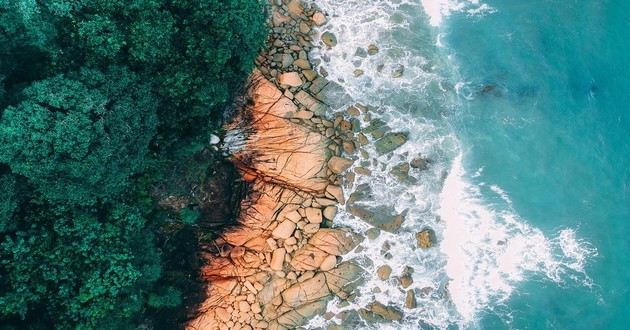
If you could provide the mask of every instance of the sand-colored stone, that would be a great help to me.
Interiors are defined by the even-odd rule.
[[[296,223],[290,220],[286,220],[282,222],[273,230],[272,235],[275,238],[286,239],[292,236],[293,233],[296,227]]]
[[[352,160],[340,157],[334,156],[333,155],[328,162],[328,166],[333,173],[339,174],[343,172],[351,166],[352,166],[353,162]]]
[[[295,87],[300,86],[304,83],[300,77],[298,72],[288,72],[281,74],[278,78],[278,80],[281,85],[285,85]],[[295,65],[295,60],[294,63]]]
[[[285,248],[279,248],[273,251],[271,262],[270,265],[272,270],[274,270],[279,271],[283,269],[283,263],[285,258],[286,250]]]
[[[256,59],[259,69],[250,76],[251,86],[247,91],[249,98],[226,127],[227,136],[222,140],[229,150],[230,158],[240,172],[243,180],[250,183],[247,195],[240,203],[237,224],[227,229],[214,242],[204,243],[202,256],[206,262],[201,269],[202,278],[208,281],[207,298],[201,305],[195,318],[186,324],[186,329],[291,329],[301,327],[314,316],[325,312],[326,304],[333,294],[346,300],[360,283],[361,268],[351,262],[338,263],[339,257],[357,246],[358,240],[349,230],[320,228],[324,218],[331,220],[336,216],[338,202],[344,202],[342,177],[337,175],[351,166],[352,160],[338,157],[330,163],[331,155],[339,154],[342,141],[350,137],[354,123],[326,120],[328,106],[321,101],[332,84],[312,70],[307,56],[317,39],[311,27],[325,24],[326,16],[309,5],[304,7],[299,0],[272,3],[271,25],[278,28],[270,36],[274,49]],[[328,35],[324,40],[331,46],[336,40]],[[283,38],[282,34],[294,34]]]

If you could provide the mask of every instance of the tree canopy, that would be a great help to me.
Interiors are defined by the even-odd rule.
[[[205,177],[204,163],[187,161],[200,158],[213,128],[220,126],[224,107],[244,83],[266,35],[264,0],[141,0],[119,1],[85,0],[0,0],[0,190],[0,324],[21,328],[50,328],[121,329],[150,324],[154,328],[175,326],[163,315],[182,321],[187,288],[197,275],[194,262],[181,257],[196,253],[197,238],[193,228],[199,221],[200,213],[193,207],[184,208],[180,213],[160,208],[155,191],[167,187],[173,172],[191,181]]]

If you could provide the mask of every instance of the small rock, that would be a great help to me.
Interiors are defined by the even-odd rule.
[[[363,75],[364,74],[364,70],[360,69],[355,69],[353,72],[353,73],[355,77],[359,77]]]
[[[386,265],[381,265],[383,266],[378,267],[377,271],[377,275],[382,281],[386,280],[390,277],[392,270],[390,266]]]
[[[304,70],[311,69],[311,66],[308,60],[302,59],[298,59],[294,61],[293,60],[293,65],[294,65]]]
[[[293,211],[292,211],[286,214],[285,213],[285,218],[286,218],[296,223],[301,220],[302,217],[301,216],[297,210]]]
[[[323,13],[322,13],[318,11],[314,13],[311,19],[315,25],[320,26],[326,23],[326,18]]]
[[[239,310],[246,313],[250,311],[251,309],[250,305],[245,301],[240,301],[238,304]]]
[[[403,313],[396,308],[390,306],[386,306],[378,302],[373,302],[368,306],[371,311],[376,314],[388,320],[396,321],[400,321],[403,317]]]
[[[366,237],[367,235],[368,239],[373,240],[377,238],[380,234],[380,229],[373,227],[366,231]]]
[[[419,248],[426,249],[432,247],[435,241],[435,233],[432,229],[428,228],[421,231],[416,234],[417,245]]]
[[[310,81],[312,81],[316,79],[317,77],[317,73],[313,70],[308,69],[310,70],[305,70],[302,72],[306,79]]]
[[[305,120],[311,119],[314,115],[313,112],[312,112],[308,110],[303,110],[295,113],[294,118],[297,118]]]
[[[413,169],[414,168],[421,170],[427,170],[429,161],[421,157],[418,157],[411,160],[410,165]]]
[[[305,13],[303,11],[304,9],[302,5],[301,6],[301,1],[297,0],[291,0],[287,5],[287,9],[289,13],[295,16],[301,16]]]
[[[342,173],[346,170],[353,164],[352,160],[336,156],[333,156],[328,162],[328,166],[333,173],[338,174]]]
[[[314,224],[308,223],[310,224],[306,224],[303,229],[304,233],[308,234],[312,234],[316,233],[319,229],[319,224]]]
[[[375,45],[374,44],[370,44],[369,46],[368,44],[368,49],[367,51],[368,55],[372,56],[378,53],[379,52],[379,48]]]
[[[409,309],[412,309],[417,307],[416,299],[413,290],[408,290],[406,294],[405,303],[405,307]]]
[[[323,216],[327,219],[332,221],[336,215],[337,213],[337,207],[335,206],[327,206],[323,211]]]
[[[281,271],[283,268],[283,263],[285,258],[286,250],[285,248],[279,248],[275,250],[274,249],[272,256],[272,258],[270,264],[271,269],[277,271]]]
[[[302,21],[301,23],[300,21],[299,29],[300,33],[304,34],[308,34],[309,33],[311,29],[309,25],[306,22]]]
[[[292,236],[293,232],[296,228],[296,224],[290,220],[286,220],[282,222],[272,231],[272,236],[276,238],[286,239]]]
[[[302,79],[300,77],[298,72],[286,72],[288,73],[284,73],[279,76],[278,80],[281,85],[285,85],[293,87],[297,87],[302,85],[303,83]]]
[[[282,54],[282,58],[281,63],[283,68],[288,68],[294,61],[292,56],[288,54]]]
[[[402,76],[404,72],[404,67],[403,65],[399,65],[393,70],[392,74],[392,78],[398,78],[402,77]]]
[[[327,31],[322,34],[321,39],[324,44],[330,48],[336,46],[337,42],[337,40],[334,34],[330,32]]]
[[[317,208],[307,208],[305,209],[306,217],[310,223],[315,224],[319,224],[323,221],[321,209]]]
[[[219,143],[220,142],[220,138],[217,136],[213,134],[211,134],[210,139],[210,143],[211,145],[215,145]]]
[[[357,48],[354,55],[358,57],[364,58],[367,57],[367,53],[365,49],[361,47],[360,47],[358,48]]]

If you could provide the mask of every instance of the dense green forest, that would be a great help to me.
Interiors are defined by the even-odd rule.
[[[172,328],[185,319],[185,307],[195,301],[189,297],[197,279],[195,253],[199,236],[200,206],[190,202],[181,208],[159,207],[165,196],[185,196],[190,186],[208,183],[221,185],[221,173],[212,167],[221,159],[209,146],[210,133],[218,129],[225,108],[253,67],[254,59],[266,35],[264,24],[266,13],[263,0],[0,0],[0,328],[19,329],[76,328],[87,329]]]

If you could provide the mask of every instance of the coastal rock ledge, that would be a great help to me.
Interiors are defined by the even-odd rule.
[[[325,313],[327,302],[335,296],[349,300],[360,283],[362,269],[352,261],[344,261],[342,256],[355,248],[361,238],[346,228],[330,228],[339,203],[344,203],[342,172],[352,165],[352,160],[341,157],[342,145],[352,134],[336,123],[325,118],[327,108],[312,88],[314,79],[323,87],[325,80],[303,63],[292,64],[300,59],[307,60],[307,53],[314,47],[312,29],[325,21],[325,14],[294,0],[278,6],[273,4],[272,26],[283,30],[281,38],[269,37],[270,49],[259,57],[257,68],[250,78],[249,99],[227,127],[232,160],[251,187],[247,197],[241,202],[238,225],[225,231],[220,237],[204,248],[206,264],[202,269],[202,277],[208,282],[206,299],[193,319],[186,325],[186,329],[292,329],[303,325],[314,316]]]

